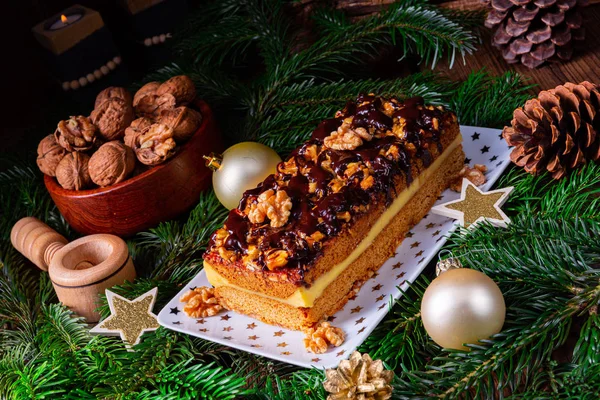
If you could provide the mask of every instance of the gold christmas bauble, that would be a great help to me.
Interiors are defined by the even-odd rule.
[[[255,187],[268,176],[277,171],[277,164],[282,161],[278,154],[268,146],[254,142],[243,142],[230,147],[220,156],[213,155],[206,157],[207,165],[214,171],[212,179],[214,191],[219,201],[228,209],[236,208],[243,194],[247,190]]]
[[[426,331],[437,344],[444,348],[468,350],[463,344],[475,344],[481,339],[485,339],[501,331],[505,318],[506,309],[503,296],[499,288],[493,280],[481,272],[466,268],[448,269],[442,273],[429,285],[424,294],[421,305],[421,316]]]

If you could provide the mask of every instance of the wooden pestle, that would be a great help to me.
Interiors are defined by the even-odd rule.
[[[96,312],[98,295],[114,285],[121,284],[126,280],[133,281],[137,275],[125,242],[117,236],[105,234],[90,235],[76,240],[70,243],[61,235],[36,218],[26,217],[16,223],[11,232],[11,242],[16,249],[41,269],[48,272],[59,300],[73,311],[86,318],[88,323],[97,323],[101,316]]]

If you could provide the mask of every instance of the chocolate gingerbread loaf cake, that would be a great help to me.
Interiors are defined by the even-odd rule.
[[[231,211],[223,227],[214,233],[204,257],[205,271],[221,304],[229,309],[252,316],[268,323],[295,329],[304,329],[335,313],[344,305],[350,295],[391,256],[410,228],[420,221],[464,165],[464,155],[456,115],[439,107],[425,105],[421,97],[402,100],[359,94],[356,102],[350,102],[332,118],[320,123],[309,140],[278,165],[278,172],[270,176],[254,189],[246,191],[237,209]]]

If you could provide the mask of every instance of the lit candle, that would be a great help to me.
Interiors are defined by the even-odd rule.
[[[61,15],[59,19],[53,23],[52,23],[48,29],[53,31],[61,29],[77,21],[82,18],[82,14],[78,13],[74,13],[74,14],[65,15]]]

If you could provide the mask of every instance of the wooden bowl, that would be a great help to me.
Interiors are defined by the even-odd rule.
[[[198,202],[200,193],[211,185],[212,171],[205,166],[202,156],[213,152],[221,152],[223,148],[213,115],[209,107],[205,102],[198,100],[193,106],[202,113],[202,123],[197,132],[181,147],[173,158],[134,177],[115,185],[104,188],[76,191],[63,189],[53,177],[45,176],[44,181],[47,189],[62,215],[75,230],[83,234],[108,233],[120,236],[129,236],[155,226],[160,222],[172,219],[190,209]]]

